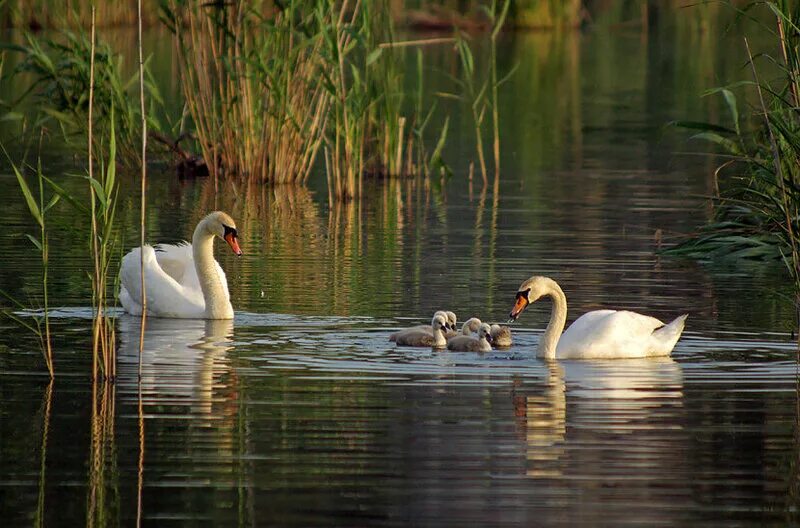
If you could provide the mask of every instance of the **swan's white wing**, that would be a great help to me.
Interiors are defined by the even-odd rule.
[[[199,287],[195,289],[181,285],[160,267],[156,254],[151,246],[144,246],[144,273],[148,306],[148,312],[161,317],[202,318],[205,314],[205,302]],[[123,257],[120,273],[121,285],[120,300],[126,310],[131,313],[142,313],[138,302],[141,297],[141,277],[140,254],[141,248],[135,248]],[[188,268],[183,274],[183,281],[188,280]]]
[[[162,270],[179,284],[190,287],[194,287],[192,283],[187,281],[191,281],[191,275],[194,274],[194,280],[199,290],[199,283],[197,282],[192,250],[192,246],[188,243],[176,244],[178,245],[164,244],[155,245],[155,254],[158,264]]]
[[[585,358],[589,357],[598,359],[607,358],[644,357],[650,355],[653,331],[665,324],[656,318],[628,311],[596,310],[585,314],[575,321],[562,335],[557,347],[557,357],[562,358]]]

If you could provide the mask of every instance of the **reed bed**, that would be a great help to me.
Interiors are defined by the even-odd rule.
[[[326,76],[321,58],[323,38],[315,29],[319,24],[330,24],[333,13],[326,13],[321,20],[317,19],[319,12],[303,9],[304,2],[290,1],[268,17],[263,14],[263,6],[258,2],[213,3],[171,0],[164,17],[173,33],[182,77],[183,92],[195,125],[203,155],[215,176],[227,174],[276,183],[304,182],[308,177],[321,144],[328,114],[330,95],[320,81]]]
[[[757,103],[751,115],[741,116],[733,86],[711,90],[707,94],[722,96],[729,109],[732,126],[682,121],[676,125],[698,130],[694,137],[714,143],[723,151],[725,159],[714,173],[719,179],[719,196],[715,198],[714,219],[693,236],[668,252],[704,259],[723,258],[783,261],[792,276],[796,291],[800,295],[800,216],[800,113],[800,50],[796,47],[800,34],[800,6],[787,0],[765,3],[771,14],[774,26],[763,28],[775,36],[775,53],[761,56],[773,67],[777,64],[780,74],[776,80],[768,81],[759,73],[759,68],[746,40],[745,45],[750,57],[752,80],[743,83],[754,88]],[[742,125],[749,118],[753,127]]]

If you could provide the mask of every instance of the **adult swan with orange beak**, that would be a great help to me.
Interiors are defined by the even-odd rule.
[[[198,223],[194,232],[191,244],[185,243],[176,245],[164,244],[135,248],[125,255],[122,261],[120,273],[121,284],[119,298],[124,310],[135,315],[142,315],[141,268],[140,256],[143,250],[145,286],[148,315],[156,317],[204,319],[233,319],[234,313],[230,300],[226,275],[213,255],[213,243],[216,236],[223,239],[237,256],[242,256],[235,223],[229,215],[219,210],[209,214]]]
[[[552,301],[552,310],[549,324],[539,342],[537,356],[546,359],[619,359],[669,356],[681,335],[688,314],[681,315],[668,324],[652,317],[629,311],[599,310],[588,312],[577,319],[564,331],[567,315],[567,305],[565,293],[553,279],[541,276],[533,276],[520,285],[510,317],[515,320],[529,305],[543,297],[550,297]]]

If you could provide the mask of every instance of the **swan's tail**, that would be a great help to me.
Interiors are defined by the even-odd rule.
[[[656,330],[652,334],[657,343],[657,355],[668,355],[674,347],[680,337],[685,326],[685,322],[689,314],[683,314],[672,321]]]

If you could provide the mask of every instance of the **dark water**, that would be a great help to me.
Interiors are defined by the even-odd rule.
[[[725,119],[722,103],[697,95],[710,86],[740,78],[741,40],[676,16],[649,32],[601,26],[585,33],[518,35],[504,44],[503,67],[519,61],[519,71],[503,93],[503,174],[496,188],[466,181],[473,146],[465,117],[451,107],[456,132],[446,154],[456,174],[449,182],[370,182],[363,202],[328,207],[321,177],[309,189],[250,187],[207,181],[177,182],[168,170],[154,168],[150,184],[149,234],[152,240],[171,241],[190,237],[195,223],[211,208],[226,208],[238,221],[245,256],[239,260],[218,248],[237,312],[235,322],[149,320],[141,386],[137,385],[139,319],[119,317],[119,380],[114,386],[89,384],[90,346],[85,219],[65,208],[57,210],[53,226],[53,287],[57,381],[47,386],[36,340],[7,320],[0,321],[0,515],[4,526],[55,525],[145,525],[543,525],[792,524],[800,497],[797,422],[800,412],[788,282],[779,267],[766,264],[706,265],[660,257],[656,250],[707,219],[711,160],[677,153],[695,148],[664,123],[675,118]],[[515,347],[482,355],[397,348],[386,340],[390,329],[427,320],[436,308],[452,308],[461,319],[505,320],[518,284],[533,273],[551,275],[562,284],[570,302],[570,318],[600,306],[638,310],[666,319],[688,311],[688,328],[669,360],[546,363],[533,355],[549,313],[546,304],[529,309],[515,329]],[[37,300],[37,257],[21,234],[32,230],[21,200],[7,198],[0,240],[0,287],[23,300]],[[134,179],[119,208],[126,249],[135,243],[138,212]],[[2,174],[0,193],[16,197],[13,175]],[[52,159],[53,171],[69,163]]]

